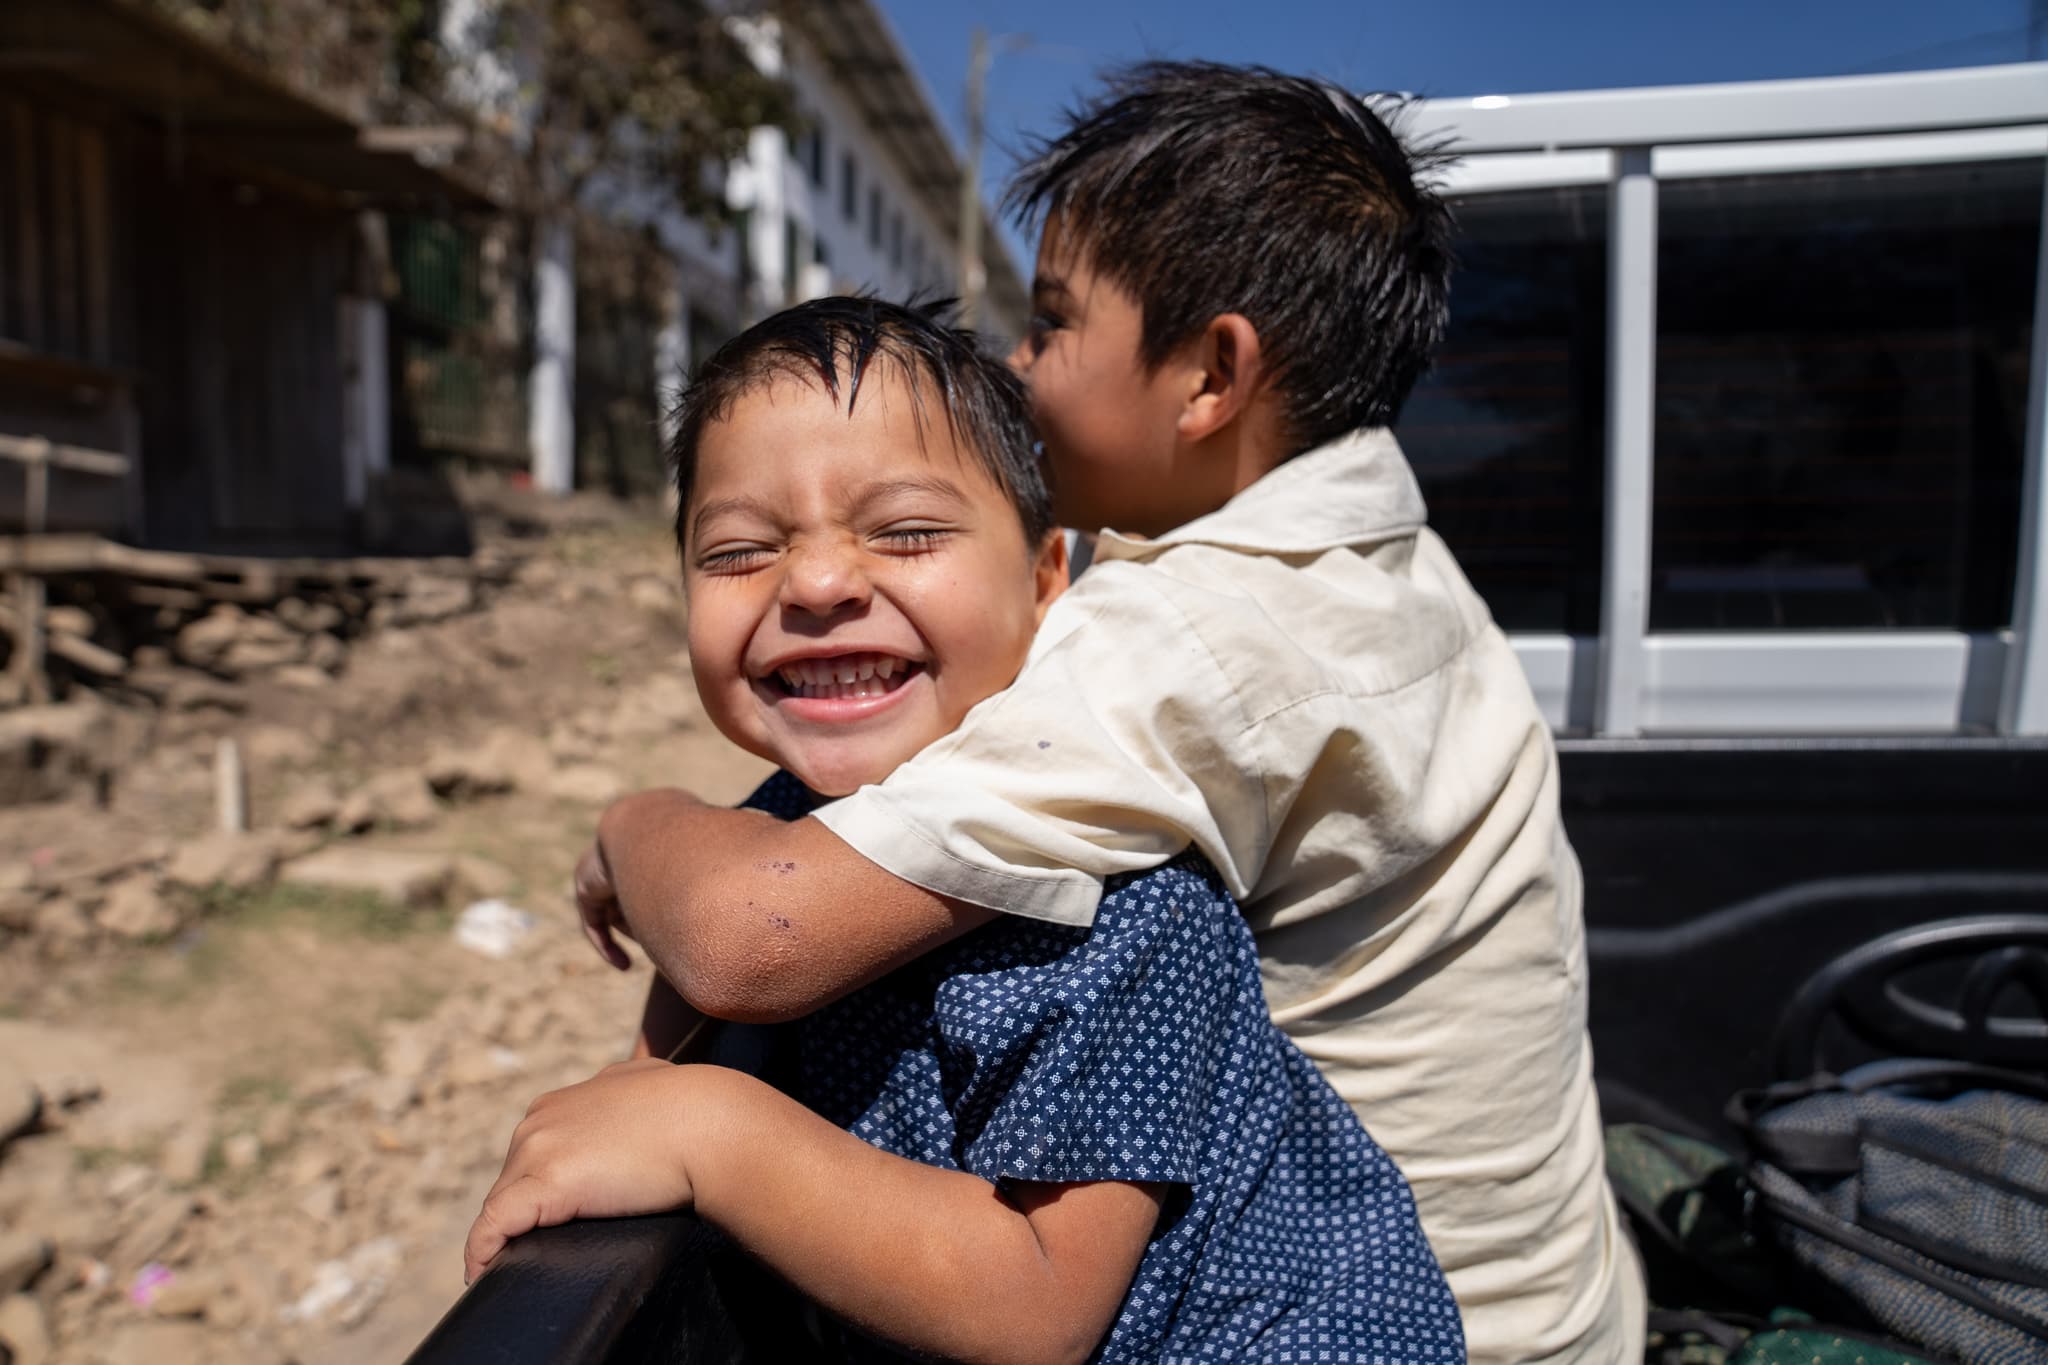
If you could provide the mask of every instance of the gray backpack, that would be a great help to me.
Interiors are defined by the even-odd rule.
[[[1890,1061],[1738,1096],[1729,1111],[1751,1143],[1752,1224],[1889,1333],[1956,1361],[1997,1365],[2041,1365],[2048,1360],[2048,1082],[2028,1074],[1954,1062]]]

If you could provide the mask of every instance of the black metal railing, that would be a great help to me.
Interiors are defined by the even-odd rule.
[[[690,1214],[678,1213],[637,1218],[580,1222],[538,1230],[513,1241],[494,1265],[467,1290],[408,1359],[408,1365],[594,1365],[604,1362],[672,1362],[676,1365],[734,1365],[749,1358],[722,1289],[719,1262],[733,1255],[720,1235]]]

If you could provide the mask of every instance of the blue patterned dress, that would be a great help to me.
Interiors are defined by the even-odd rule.
[[[818,1012],[799,1025],[794,1097],[878,1148],[933,1166],[969,1172],[995,1183],[1117,1180],[1177,1184],[1110,1332],[1090,1359],[1100,1362],[1260,1361],[1286,1365],[1442,1365],[1465,1360],[1458,1312],[1420,1227],[1406,1181],[1308,1059],[1270,1023],[1252,938],[1235,904],[1203,859],[1187,854],[1162,868],[1110,879],[1091,930],[1006,916]],[[746,804],[790,820],[809,812],[817,799],[787,774],[776,774]],[[849,1359],[901,1359],[870,1342],[847,1341]]]

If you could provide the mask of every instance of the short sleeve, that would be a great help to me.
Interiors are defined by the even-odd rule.
[[[1229,678],[1151,569],[1113,562],[1097,566],[1050,608],[1030,657],[1012,686],[971,709],[959,727],[876,784],[819,809],[817,818],[870,861],[934,892],[1007,913],[1069,925],[1091,923],[1107,877],[1159,865],[1193,843],[1229,873],[1236,862],[1262,863],[1267,830],[1263,787],[1235,748],[1245,728],[1244,709]]]
[[[989,1179],[1051,1182],[1121,1180],[1191,1183],[1198,1174],[1218,1071],[1243,1063],[1228,1053],[1233,999],[1244,991],[1247,965],[1232,953],[1237,907],[1202,864],[1183,858],[1154,872],[1112,879],[1091,932],[1054,960],[1040,964],[1029,929],[1010,936],[1002,950],[1017,957],[1016,967],[957,972],[939,990],[935,1013],[942,1044],[974,1051],[980,1060],[955,1111],[960,1121],[961,1166]],[[1045,926],[1038,939],[1074,933]]]

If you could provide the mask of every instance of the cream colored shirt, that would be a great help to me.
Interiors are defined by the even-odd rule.
[[[1607,1185],[1591,1071],[1579,868],[1560,825],[1555,747],[1510,646],[1425,520],[1419,487],[1391,434],[1361,432],[1285,463],[1216,512],[1151,541],[1103,533],[1091,569],[1049,611],[1020,678],[886,780],[822,809],[818,817],[867,858],[910,882],[992,909],[1071,924],[1091,923],[1105,876],[1156,865],[1192,843],[1218,868],[1256,932],[1272,1017],[1320,1067],[1411,1181],[1422,1222],[1463,1311],[1472,1361],[1609,1362],[1640,1359],[1645,1311],[1640,1273]]]

